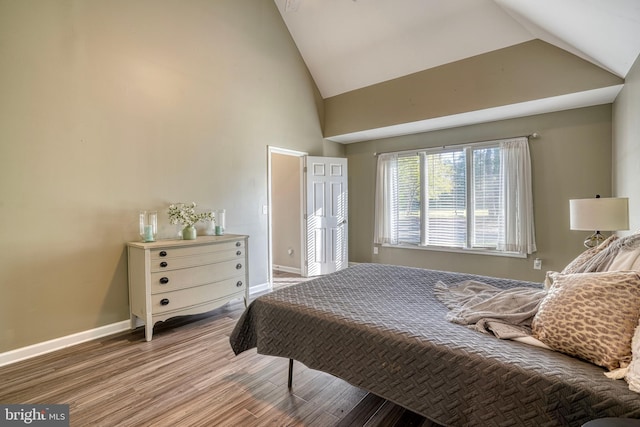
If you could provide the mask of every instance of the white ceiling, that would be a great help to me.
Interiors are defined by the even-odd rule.
[[[324,99],[325,98],[469,57],[535,39],[540,39],[566,50],[624,78],[640,52],[640,0],[274,0]]]
[[[640,0],[274,0],[323,98],[329,97],[473,56],[535,39],[540,39],[572,53],[624,78],[640,53]],[[330,137],[333,141],[347,143],[421,132],[613,102],[622,85],[614,87],[494,108]]]

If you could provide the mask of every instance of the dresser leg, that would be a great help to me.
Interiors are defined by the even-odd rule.
[[[153,330],[153,323],[149,322],[147,322],[147,323],[145,326],[145,334],[146,340],[147,342],[152,340]]]

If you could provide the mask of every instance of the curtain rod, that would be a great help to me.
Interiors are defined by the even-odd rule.
[[[373,155],[376,156],[381,154],[396,153],[402,154],[403,153],[408,153],[428,149],[441,147],[442,148],[453,147],[451,146],[469,145],[479,143],[495,141],[499,141],[507,139],[520,138],[525,137],[531,139],[536,139],[540,137],[540,135],[537,131],[527,135],[514,136],[510,137],[497,139],[490,139],[478,141],[451,144],[424,148],[420,148],[408,150],[399,151],[379,152],[374,152]]]

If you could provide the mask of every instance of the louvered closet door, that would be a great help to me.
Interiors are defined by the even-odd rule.
[[[306,252],[305,267],[307,276],[314,276],[330,273],[347,267],[348,261],[348,239],[347,206],[348,202],[347,179],[347,160],[343,158],[315,157],[305,156],[305,244]]]

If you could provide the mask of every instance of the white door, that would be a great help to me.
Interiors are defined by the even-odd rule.
[[[347,185],[347,159],[343,158],[317,157],[305,156],[305,165],[304,169],[305,187],[304,237],[306,252],[303,272],[305,276],[313,276],[325,274],[340,270],[348,266],[348,238],[347,209],[348,196]]]

